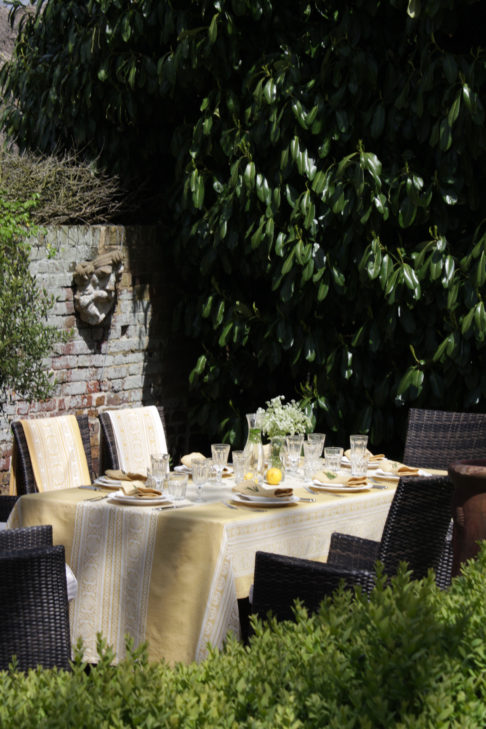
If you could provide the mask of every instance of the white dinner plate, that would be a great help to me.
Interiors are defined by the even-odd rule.
[[[95,485],[99,485],[105,487],[105,488],[118,489],[122,486],[122,481],[110,479],[104,476],[99,476],[94,482]]]
[[[152,498],[141,498],[136,496],[123,494],[123,491],[118,491],[111,495],[108,499],[109,502],[135,506],[148,506],[161,505],[165,504],[169,505],[173,503],[166,495],[162,494],[159,496],[155,496]]]
[[[299,502],[299,498],[295,495],[287,497],[254,496],[244,496],[243,494],[233,493],[231,497],[232,501],[242,504],[257,506],[266,506],[273,507],[290,505]]]
[[[351,464],[349,460],[346,456],[343,456],[342,460],[341,461],[341,467],[347,468],[345,469],[351,468]],[[368,462],[367,470],[374,470],[379,468],[379,463],[381,462]]]
[[[314,479],[312,482],[312,487],[313,489],[331,492],[355,492],[369,490],[373,487],[369,484],[358,486],[347,486],[343,484],[324,483]]]
[[[398,481],[400,477],[396,474],[395,474],[378,469],[373,475],[374,480],[375,479],[380,479],[392,481]]]

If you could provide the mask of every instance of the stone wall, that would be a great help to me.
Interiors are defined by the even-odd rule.
[[[98,414],[105,409],[153,404],[165,406],[168,446],[172,456],[177,459],[187,448],[188,439],[186,412],[188,347],[170,332],[170,309],[177,292],[173,291],[170,272],[164,269],[162,235],[157,227],[63,226],[47,229],[47,242],[56,254],[50,259],[46,254],[46,240],[34,243],[31,256],[31,268],[40,285],[55,295],[56,300],[49,323],[63,330],[72,329],[72,337],[67,343],[59,345],[46,365],[55,373],[58,384],[52,398],[44,402],[27,402],[12,396],[0,418],[0,488],[5,488],[8,481],[12,440],[10,422],[17,419],[71,413],[89,413],[94,462],[97,469],[99,450],[99,433]],[[97,255],[113,248],[121,250],[124,256],[124,270],[117,288],[117,299],[112,313],[97,327],[82,323],[74,309],[73,271],[79,262],[93,260]]]

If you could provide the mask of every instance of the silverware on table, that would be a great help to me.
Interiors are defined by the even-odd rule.
[[[314,502],[317,500],[314,498],[298,497],[299,499],[299,501],[306,502]]]
[[[106,495],[96,496],[85,500],[89,502],[93,502],[100,501],[106,499],[111,495],[109,494],[104,494]]]
[[[167,510],[171,510],[185,508],[192,506],[194,505],[192,504],[182,504],[178,505],[174,504],[166,504],[168,505],[158,506],[160,507],[155,507],[155,511]]]

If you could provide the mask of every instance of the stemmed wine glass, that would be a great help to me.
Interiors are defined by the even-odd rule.
[[[211,449],[213,462],[217,475],[217,482],[222,484],[222,473],[224,468],[227,464],[228,459],[230,450],[230,444],[225,444],[220,443],[216,444],[212,444]]]
[[[192,462],[192,480],[197,489],[196,500],[198,502],[202,501],[202,493],[204,484],[207,482],[209,475],[209,460],[197,459]]]

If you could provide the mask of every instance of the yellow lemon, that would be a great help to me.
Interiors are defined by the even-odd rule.
[[[244,480],[253,480],[254,476],[252,472],[246,472],[244,476]]]
[[[268,484],[273,485],[278,485],[282,479],[282,473],[280,469],[275,467],[271,467],[266,474],[266,480]]]

